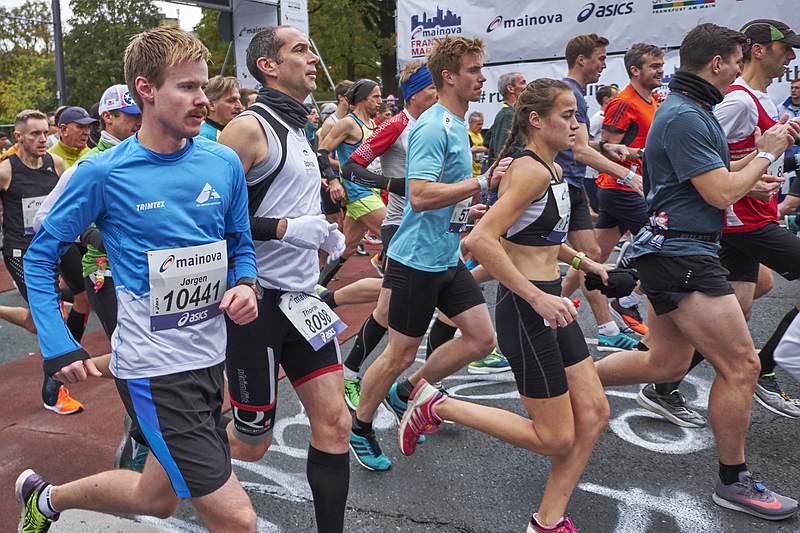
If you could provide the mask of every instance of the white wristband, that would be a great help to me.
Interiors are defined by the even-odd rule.
[[[488,178],[485,173],[480,175],[476,177],[477,180],[481,190],[481,193],[485,195],[488,191]]]
[[[776,161],[776,157],[771,153],[766,151],[760,151],[756,156],[756,158],[764,158],[768,160],[770,165]]]

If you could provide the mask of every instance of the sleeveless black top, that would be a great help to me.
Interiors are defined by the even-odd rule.
[[[546,167],[551,176],[550,185],[542,196],[530,204],[515,223],[509,228],[504,236],[505,239],[516,244],[531,246],[550,246],[562,244],[566,240],[570,217],[570,200],[567,182],[559,179],[550,167],[536,154],[530,150],[524,150],[515,157],[530,157]]]
[[[0,200],[3,206],[3,255],[14,255],[13,250],[26,250],[33,237],[33,230],[30,224],[38,207],[47,195],[52,191],[59,179],[52,155],[48,153],[44,156],[42,166],[37,169],[27,167],[16,154],[9,157],[12,172],[10,185],[8,189],[0,192]],[[28,227],[24,224],[28,218]]]

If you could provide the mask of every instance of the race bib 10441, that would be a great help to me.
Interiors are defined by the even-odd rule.
[[[226,289],[227,277],[227,249],[225,240],[209,244],[148,252],[149,283],[150,289],[150,317],[151,331],[180,328],[206,321],[220,314],[219,304]]]

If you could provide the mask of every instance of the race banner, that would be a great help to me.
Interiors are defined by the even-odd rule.
[[[484,128],[489,128],[502,105],[502,98],[499,93],[497,85],[498,78],[503,74],[509,72],[521,72],[529,82],[537,78],[545,77],[560,79],[567,74],[566,60],[561,59],[551,61],[519,63],[484,67],[483,72],[486,79],[480,101],[470,104],[467,116],[474,111],[480,111],[484,116]],[[594,97],[598,86],[616,84],[622,90],[628,83],[622,54],[607,58],[607,68],[603,71],[599,83],[588,86],[586,97],[589,118],[601,108]],[[774,81],[768,88],[768,94],[777,105],[783,103],[789,95],[791,81],[800,79],[800,59],[796,59],[786,69],[784,75]],[[676,49],[665,53],[664,77],[661,91],[667,92],[667,86],[679,65],[679,54]]]
[[[233,0],[233,24],[234,46],[236,61],[236,73],[241,87],[255,88],[257,82],[251,75],[246,64],[246,50],[253,36],[260,31],[270,26],[278,25],[278,6],[250,0]],[[290,0],[294,2],[301,2],[305,5],[305,0]]]
[[[482,38],[487,46],[486,64],[548,59],[564,57],[565,44],[575,35],[596,33],[610,39],[609,53],[624,52],[635,42],[645,42],[666,48],[679,46],[686,33],[699,23],[710,22],[738,29],[747,21],[760,18],[786,19],[788,14],[795,20],[785,20],[791,27],[800,25],[796,15],[798,0],[602,0],[586,1],[542,0],[514,2],[475,0],[443,0],[433,3],[423,0],[397,0],[397,59],[401,65],[409,60],[424,58],[432,45],[434,38],[449,35],[462,35]]]

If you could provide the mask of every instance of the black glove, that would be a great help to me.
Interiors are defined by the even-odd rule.
[[[637,272],[633,269],[618,268],[608,272],[608,285],[604,285],[599,275],[594,273],[587,273],[585,285],[588,290],[600,290],[600,292],[610,298],[618,298],[628,296],[634,289],[639,278]]]

